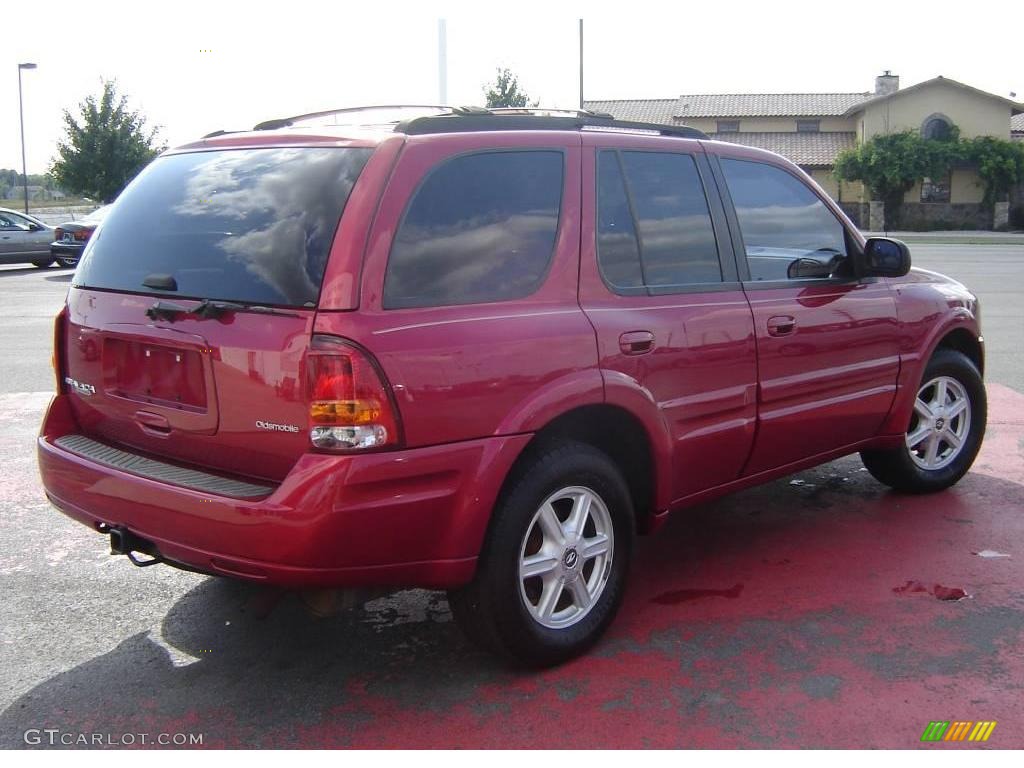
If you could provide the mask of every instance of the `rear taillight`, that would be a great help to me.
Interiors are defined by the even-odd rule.
[[[318,449],[341,451],[378,449],[397,446],[400,442],[398,414],[383,374],[367,354],[355,346],[334,337],[314,335],[306,366],[311,444]]]
[[[57,394],[63,393],[63,376],[64,342],[65,330],[68,310],[66,304],[57,315],[54,322],[53,341],[53,348],[51,362],[55,377],[56,387]]]
[[[73,236],[76,241],[87,241],[91,235],[94,229],[81,229],[74,232]]]
[[[55,240],[59,241],[63,238],[64,232],[63,228],[57,227],[55,230]]]

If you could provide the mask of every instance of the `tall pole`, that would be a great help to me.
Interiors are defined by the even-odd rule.
[[[29,211],[28,204],[28,191],[24,128],[22,94],[22,78],[21,74],[23,69],[37,69],[36,63],[18,63],[19,118],[20,124],[23,174],[24,211],[27,216]]]
[[[579,108],[583,110],[584,106],[583,73],[583,20],[581,17],[579,20]]]
[[[27,172],[25,145],[22,95],[22,65],[19,64],[18,71],[19,114],[21,141],[21,150],[23,165],[23,183],[24,211],[27,216],[29,211],[28,204],[28,195]]]
[[[447,105],[447,70],[446,19],[438,19],[438,72],[439,94],[439,105]]]

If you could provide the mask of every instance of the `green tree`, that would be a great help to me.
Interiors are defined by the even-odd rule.
[[[530,103],[529,97],[525,92],[521,91],[517,77],[508,68],[498,68],[495,82],[486,84],[484,88],[487,108],[506,107],[537,107],[539,102]]]
[[[166,147],[157,142],[158,128],[146,129],[145,119],[140,113],[129,108],[126,97],[117,94],[115,81],[104,81],[100,97],[88,96],[79,104],[80,114],[77,118],[68,110],[64,110],[65,139],[58,144],[58,157],[52,165],[51,173],[58,185],[66,191],[106,202],[112,201],[128,183]]]
[[[948,173],[952,165],[963,157],[958,128],[952,127],[948,135],[940,139],[925,139],[916,130],[875,136],[862,144],[840,153],[835,162],[834,174],[840,181],[861,181],[867,186],[874,198],[885,202],[886,228],[898,227],[904,194],[925,177],[938,178]]]
[[[976,166],[985,189],[983,203],[990,207],[997,201],[1006,199],[1008,192],[1017,184],[1024,180],[1024,143],[1011,141],[989,136],[980,136],[963,142],[963,155],[965,160]]]

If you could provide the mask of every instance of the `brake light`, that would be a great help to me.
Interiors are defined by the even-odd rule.
[[[55,240],[59,241],[63,238],[64,232],[63,228],[57,227],[55,230]]]
[[[306,367],[311,444],[316,448],[342,451],[376,449],[396,446],[400,443],[397,411],[383,374],[364,351],[339,339],[325,336],[314,336]]]
[[[92,229],[82,229],[75,232],[73,236],[76,241],[87,241],[91,235],[93,231]]]
[[[63,381],[62,370],[65,328],[68,310],[66,303],[55,317],[53,335],[53,349],[51,359],[51,363],[55,376],[56,390],[57,394],[63,393]]]

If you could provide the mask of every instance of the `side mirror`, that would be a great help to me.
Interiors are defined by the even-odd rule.
[[[863,276],[898,277],[908,274],[911,266],[911,260],[909,248],[906,244],[899,240],[883,237],[873,237],[867,239],[860,265],[859,274]]]
[[[827,278],[831,276],[834,270],[834,265],[831,263],[819,261],[815,259],[802,257],[795,260],[790,263],[787,268],[787,277],[790,279],[804,279]]]
[[[35,231],[39,231],[43,229],[43,227],[33,222],[29,222],[29,230],[35,232]]]

